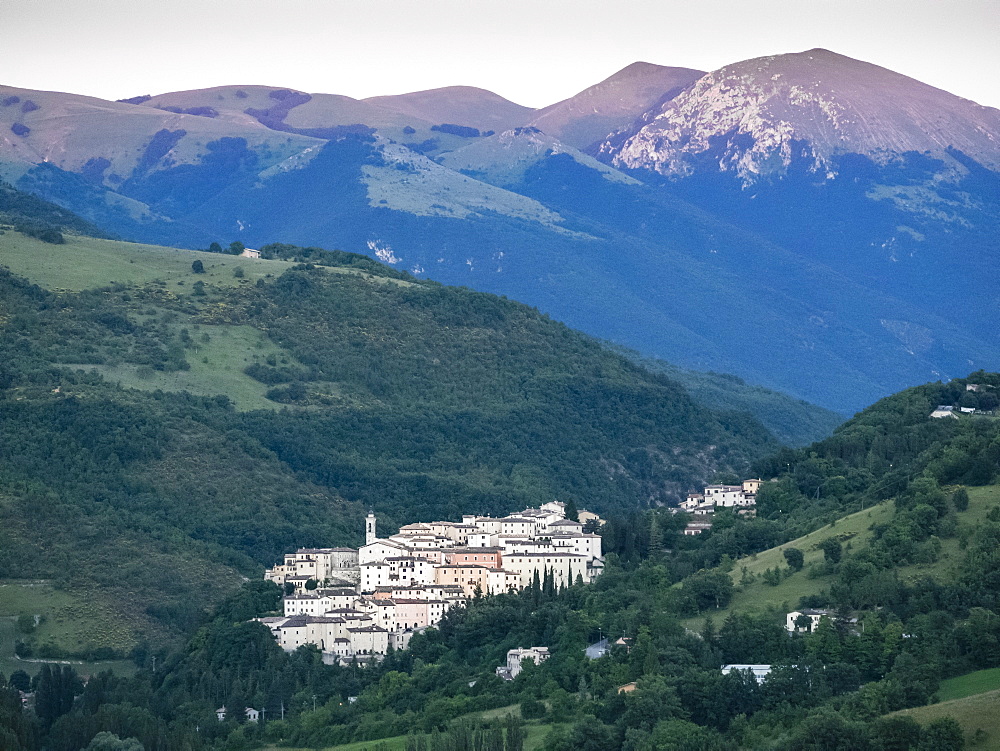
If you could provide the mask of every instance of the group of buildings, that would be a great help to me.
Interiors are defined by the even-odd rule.
[[[685,526],[684,535],[697,535],[711,528],[713,516],[717,508],[731,508],[741,515],[752,516],[756,514],[756,497],[762,483],[761,479],[748,479],[740,485],[710,485],[705,487],[702,493],[691,493],[679,504],[679,510],[692,515],[692,520]]]
[[[390,648],[405,648],[413,634],[439,622],[450,608],[474,596],[517,590],[548,580],[557,588],[594,580],[604,568],[600,536],[584,529],[602,522],[595,515],[580,511],[582,521],[568,520],[564,503],[552,502],[502,518],[467,515],[459,522],[442,521],[407,525],[386,539],[377,537],[375,515],[366,517],[366,542],[360,549],[342,548],[302,549],[286,555],[283,563],[268,570],[264,577],[286,588],[283,616],[259,619],[270,628],[279,644],[289,652],[304,644],[317,645],[328,663],[376,660]]]

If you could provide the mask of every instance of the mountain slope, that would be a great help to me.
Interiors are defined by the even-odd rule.
[[[526,172],[546,159],[559,154],[569,155],[574,161],[601,174],[605,179],[615,182],[638,184],[636,180],[600,162],[574,147],[565,144],[535,127],[529,126],[505,131],[487,138],[479,139],[467,145],[440,155],[437,160],[442,165],[493,185],[517,187],[524,181]]]
[[[845,153],[860,154],[882,164],[910,151],[940,159],[955,149],[990,169],[1000,168],[1000,111],[978,105],[889,70],[820,49],[800,53],[758,58],[727,66],[704,76],[688,90],[661,106],[648,124],[643,125],[618,149],[612,149],[615,163],[624,167],[652,169],[666,175],[689,175],[707,156],[722,170],[735,172],[744,182],[787,171],[794,161],[806,161],[807,168],[823,176],[836,171],[832,156]]]
[[[633,351],[611,347],[654,372],[660,372],[683,385],[695,400],[711,408],[750,412],[759,420],[785,445],[795,447],[813,443],[827,437],[843,420],[838,414],[801,400],[797,400],[785,394],[749,384],[730,374],[686,370],[661,360],[645,358]]]
[[[429,138],[432,123],[364,101],[341,95],[301,92],[285,88],[253,85],[241,85],[159,94],[141,102],[142,106],[184,112],[196,112],[208,117],[221,118],[244,124],[262,124],[274,130],[328,138],[339,128],[361,125],[373,128],[391,138],[410,140],[411,133],[404,133],[405,127],[417,128]]]
[[[655,106],[671,99],[702,76],[705,72],[686,68],[668,67],[641,62],[635,62],[604,80],[563,101],[550,105],[535,112],[527,124],[558,138],[568,144],[582,149],[627,126]]]
[[[99,228],[61,207],[32,195],[16,189],[7,183],[0,181],[0,224],[14,225],[20,231],[36,235],[47,230],[57,232],[64,230],[70,231],[93,237],[108,237]]]
[[[517,298],[577,328],[691,369],[727,372],[847,414],[909,384],[990,366],[1000,358],[994,323],[1000,308],[988,285],[1000,223],[1000,176],[957,149],[934,154],[884,152],[883,146],[922,148],[922,129],[905,119],[922,96],[943,114],[925,142],[944,143],[948,132],[974,152],[970,133],[989,130],[981,108],[882,69],[828,53],[805,53],[727,66],[734,74],[710,74],[651,110],[615,138],[601,159],[681,106],[710,120],[718,104],[723,125],[738,117],[792,134],[776,144],[774,171],[758,159],[767,143],[705,135],[712,148],[698,152],[698,138],[685,145],[685,175],[657,173],[654,163],[602,164],[532,125],[484,136],[465,126],[432,130],[443,109],[422,120],[387,109],[387,105],[267,87],[230,87],[162,95],[135,104],[105,103],[135,146],[121,156],[130,176],[115,185],[98,130],[88,108],[62,119],[74,155],[60,163],[0,161],[20,188],[54,201],[108,230],[132,239],[197,247],[238,239],[253,248],[277,240],[364,252],[415,274]],[[599,108],[619,104],[616,91],[644,91],[638,83],[670,74],[670,70],[635,66],[593,89]],[[831,138],[840,132],[872,141],[865,153],[842,151]],[[489,110],[498,102],[481,91],[459,91],[459,100]],[[856,123],[869,120],[896,128],[883,144]],[[44,120],[45,107],[21,114],[24,96],[1,112]],[[741,164],[760,167],[759,179],[746,186]],[[812,111],[821,99],[837,119]]]
[[[367,98],[365,102],[437,124],[444,123],[472,127],[483,131],[490,130],[499,131],[523,124],[535,110],[512,102],[490,91],[468,86],[452,86],[442,88],[396,95],[379,96]]]

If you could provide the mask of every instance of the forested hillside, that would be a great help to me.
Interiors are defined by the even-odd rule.
[[[101,678],[80,689],[68,668],[37,681],[44,712],[35,719],[13,709],[1,716],[21,748],[81,749],[100,730],[140,739],[146,749],[248,748],[265,739],[312,746],[391,737],[433,749],[455,737],[532,737],[548,751],[760,748],[829,749],[958,749],[964,742],[962,727],[944,718],[922,726],[886,713],[933,701],[940,678],[999,665],[996,602],[1000,518],[994,481],[1000,468],[1000,424],[993,415],[1000,375],[981,372],[947,384],[929,384],[883,400],[805,450],[781,450],[751,418],[714,413],[694,405],[683,389],[516,303],[413,279],[354,256],[318,255],[319,265],[263,261],[253,282],[232,256],[201,254],[186,278],[54,294],[8,274],[3,275],[3,376],[3,575],[53,578],[66,591],[113,599],[151,635],[201,628],[185,649],[135,650],[141,670],[134,678]],[[283,654],[265,628],[245,621],[278,608],[278,588],[254,580],[203,620],[206,607],[289,546],[357,541],[362,500],[389,522],[452,515],[474,506],[495,512],[553,496],[604,510],[605,573],[595,584],[556,591],[548,581],[518,594],[477,599],[373,669],[327,667],[309,647]],[[766,479],[755,520],[717,511],[711,533],[683,536],[684,515],[643,505],[712,471],[748,471],[751,460]],[[236,410],[225,398],[152,390],[156,376],[216,365],[221,375],[241,361],[217,342],[249,330],[262,335],[241,368],[277,409]],[[549,645],[554,657],[505,684],[493,674],[508,648]],[[785,611],[806,605],[836,612],[813,632],[790,637],[783,628]],[[251,726],[212,718],[221,704],[266,708],[268,722]],[[771,663],[772,673],[764,684],[718,669],[724,663]],[[608,657],[588,661],[582,649],[604,635],[627,637]],[[510,704],[527,724],[492,720],[488,711]],[[939,403],[973,411],[931,420]],[[266,253],[287,258],[300,252],[279,247]]]
[[[694,403],[679,384],[641,368],[530,308],[488,295],[419,281],[359,255],[323,253],[317,265],[148,248],[74,238],[56,247],[10,233],[0,245],[1,258],[62,292],[54,293],[7,272],[0,273],[0,349],[7,354],[0,366],[0,518],[0,578],[52,580],[80,602],[97,601],[109,622],[105,639],[72,641],[52,618],[25,642],[46,654],[126,652],[146,638],[154,643],[184,634],[222,594],[296,546],[358,544],[362,503],[375,509],[385,526],[475,512],[498,513],[559,498],[601,510],[666,502],[720,472],[740,471],[778,443],[747,414],[713,412]],[[290,255],[288,248],[275,247],[267,255]]]
[[[16,189],[8,183],[0,180],[0,227],[7,225],[22,233],[53,243],[60,243],[64,241],[61,232],[66,230],[94,237],[110,237],[105,232],[70,211],[31,194]]]

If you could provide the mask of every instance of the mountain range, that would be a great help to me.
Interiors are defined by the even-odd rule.
[[[822,49],[739,62],[711,72],[636,63],[568,99],[534,111],[485,90],[464,86],[361,100],[278,87],[242,85],[137,97],[121,102],[0,86],[0,178],[71,210],[104,230],[128,239],[194,248],[237,240],[254,247],[276,241],[364,253],[415,275],[504,295],[528,303],[578,329],[683,367],[726,372],[847,414],[904,386],[996,365],[1000,352],[994,324],[1000,303],[989,285],[1000,221],[1000,113],[890,71]]]

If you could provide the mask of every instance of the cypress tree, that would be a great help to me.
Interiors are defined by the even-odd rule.
[[[51,724],[58,715],[58,698],[55,684],[50,666],[46,663],[42,665],[38,677],[35,698],[36,715],[46,724]]]

